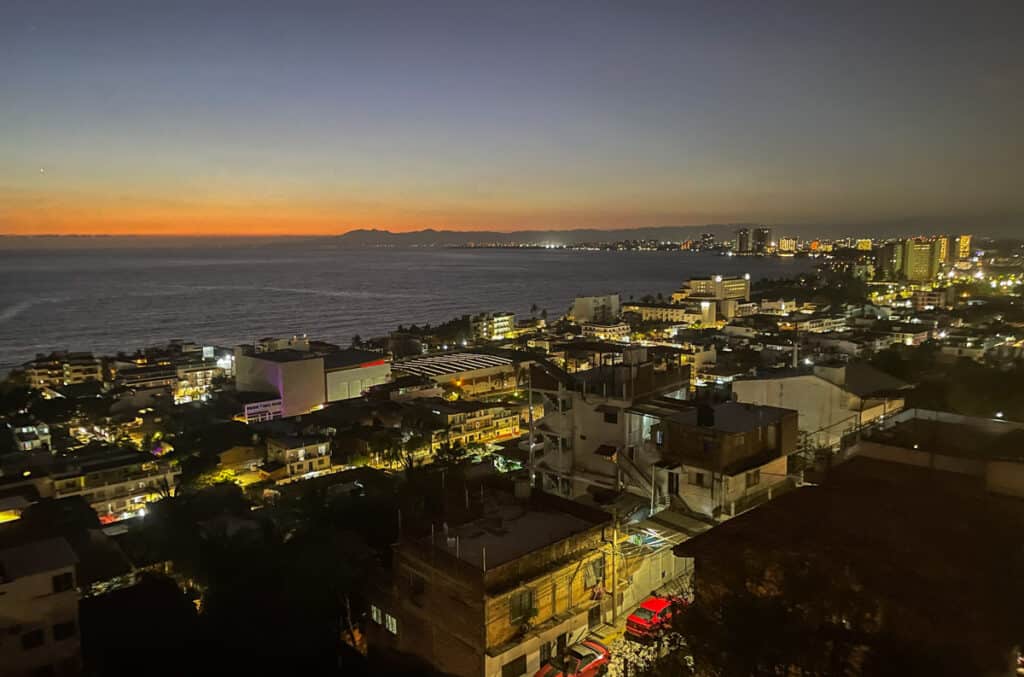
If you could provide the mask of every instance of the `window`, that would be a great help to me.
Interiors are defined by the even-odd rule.
[[[43,645],[45,639],[43,629],[36,629],[22,635],[21,640],[23,649],[28,650],[36,648]]]
[[[612,424],[617,424],[618,420],[618,415],[617,411],[604,411],[603,416],[605,423]]]
[[[746,488],[750,488],[755,486],[759,484],[760,480],[760,469],[757,469],[746,473],[745,480],[746,478]]]
[[[76,628],[74,620],[56,624],[53,627],[53,632],[54,640],[61,641],[73,637],[75,634]]]
[[[655,431],[655,442],[657,446],[663,445],[664,441],[664,434],[663,430],[659,429]]]
[[[526,674],[527,670],[527,665],[526,656],[525,654],[517,658],[502,666],[502,677],[520,677]]]
[[[398,626],[397,619],[390,614],[385,614],[385,626],[388,631],[394,635],[398,636]]]
[[[700,487],[705,487],[705,474],[700,472],[694,472],[690,474],[690,484]]]
[[[521,623],[527,621],[533,614],[533,591],[529,589],[512,592],[509,599],[510,607],[510,621],[513,623]]]
[[[668,490],[670,495],[675,495],[679,493],[679,487],[680,481],[679,474],[675,472],[668,472]]]
[[[541,665],[546,663],[554,656],[555,642],[543,642],[540,647],[540,661]]]
[[[74,581],[73,574],[69,572],[61,574],[52,577],[53,592],[56,593],[62,592],[70,590],[74,587]]]
[[[372,621],[378,624],[382,624],[382,613],[380,608],[375,605],[371,605],[370,609],[371,611],[371,617]]]
[[[604,581],[605,575],[605,560],[603,555],[595,559],[591,564],[591,568],[594,576],[598,584]]]

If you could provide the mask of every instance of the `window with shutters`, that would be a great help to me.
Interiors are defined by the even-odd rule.
[[[533,615],[534,601],[533,591],[530,589],[524,589],[512,593],[509,598],[510,608],[510,621],[514,624],[526,622]]]

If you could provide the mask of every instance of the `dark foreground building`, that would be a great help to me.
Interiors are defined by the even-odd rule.
[[[1024,580],[1024,500],[989,493],[980,479],[958,474],[857,457],[835,469],[821,486],[803,487],[675,547],[676,555],[695,557],[695,603],[681,621],[702,674],[1012,675],[1016,652],[1024,636],[1020,604]]]

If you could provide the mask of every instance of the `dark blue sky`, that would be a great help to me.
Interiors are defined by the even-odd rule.
[[[636,226],[738,221],[837,223],[932,217],[963,222],[999,215],[1012,223],[1024,210],[1024,2],[903,3],[787,2],[254,2],[38,1],[6,0],[0,4],[0,232],[277,233],[336,232],[356,227],[489,229]]]

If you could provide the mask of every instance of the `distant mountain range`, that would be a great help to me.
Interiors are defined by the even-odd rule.
[[[739,223],[735,224],[710,224],[694,226],[669,226],[606,230],[602,229],[586,229],[502,232],[496,231],[458,231],[429,229],[409,232],[396,232],[374,229],[360,229],[347,232],[334,238],[336,244],[348,247],[462,246],[476,244],[573,244],[630,240],[654,240],[677,241],[689,239],[699,239],[702,233],[711,233],[719,240],[734,238],[737,228],[753,228],[762,224]],[[970,224],[956,223],[946,220],[926,222],[919,219],[856,225],[770,225],[774,237],[789,235],[800,237],[842,237],[846,236],[887,237],[939,234],[957,234],[962,232],[999,237],[1019,237],[1024,230],[1024,219],[988,218],[973,220]]]
[[[75,235],[6,235],[0,232],[0,249],[55,248],[94,248],[183,246],[184,241],[199,239],[207,247],[272,246],[318,242],[334,248],[460,246],[479,244],[571,244],[641,240],[679,241],[699,238],[702,233],[712,233],[719,241],[733,238],[737,229],[758,227],[757,223],[735,223],[676,226],[663,226],[613,229],[555,229],[539,231],[462,231],[429,229],[409,232],[395,232],[377,229],[357,229],[333,236],[276,236],[233,237],[213,235],[204,237]],[[1020,239],[1024,233],[1024,215],[995,214],[959,220],[947,218],[919,218],[858,224],[769,224],[775,238],[785,235],[807,238],[870,237],[880,238],[935,234],[953,234],[968,233],[981,237]]]

